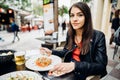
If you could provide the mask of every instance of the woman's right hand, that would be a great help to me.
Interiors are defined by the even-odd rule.
[[[41,47],[40,50],[43,55],[48,55],[49,57],[52,53],[52,51],[47,48],[43,47]]]

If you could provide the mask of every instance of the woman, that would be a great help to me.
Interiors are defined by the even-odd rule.
[[[112,34],[111,35],[109,44],[111,45],[114,39],[114,32],[119,28],[120,24],[119,11],[120,10],[116,10],[115,13],[115,18],[113,18],[112,23],[111,30],[112,28]]]
[[[66,40],[66,43],[63,50],[61,51],[52,50],[52,51],[46,48],[41,48],[41,51],[44,52],[62,57],[64,57],[64,62],[59,64],[55,65],[53,69],[50,70],[50,72],[56,71],[60,71],[64,73],[64,74],[72,72],[74,72],[77,79],[74,80],[76,80],[80,79],[81,80],[85,80],[87,76],[94,75],[101,75],[101,77],[105,76],[107,73],[106,69],[107,61],[106,47],[105,36],[102,32],[95,30],[93,30],[92,23],[91,14],[90,9],[87,4],[82,2],[78,2],[78,3],[73,4],[69,11],[70,19],[70,28],[69,28]]]

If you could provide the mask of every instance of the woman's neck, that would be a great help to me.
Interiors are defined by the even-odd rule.
[[[75,40],[76,44],[79,44],[82,40],[82,30],[76,30]]]
[[[76,36],[79,37],[77,36],[82,37],[82,31],[84,30],[78,29],[80,30],[76,30]]]

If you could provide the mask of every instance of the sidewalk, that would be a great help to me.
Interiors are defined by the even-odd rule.
[[[0,36],[4,39],[4,43],[3,41],[0,41],[0,49],[13,49],[17,51],[26,50],[35,49],[40,47],[42,42],[43,43],[45,43],[41,41],[36,39],[36,38],[41,37],[41,35],[40,30],[33,30],[35,31],[27,32],[19,32],[19,34],[18,34],[20,38],[20,41],[19,41],[16,39],[15,43],[12,43],[13,37],[13,33],[9,33],[5,31],[0,31]]]
[[[42,43],[44,43],[44,42],[37,39],[35,38],[38,38],[42,36],[42,34],[41,30],[34,30],[30,32],[19,32],[20,40],[21,41],[17,41],[17,38],[15,43],[12,43],[13,37],[13,33],[9,33],[5,31],[0,31],[0,37],[1,37],[5,40],[4,42],[0,41],[0,49],[13,49],[17,51],[21,51],[30,50],[38,49],[40,48]],[[113,55],[113,53],[114,49],[109,46],[108,41],[108,37],[106,41],[107,42],[107,46],[108,62],[107,69],[108,73],[105,77],[100,80],[120,80],[120,60],[118,59],[118,55],[117,57],[116,55],[114,60],[112,59]],[[120,55],[120,46],[118,50],[117,54],[118,52]]]

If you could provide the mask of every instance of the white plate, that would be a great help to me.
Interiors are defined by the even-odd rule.
[[[32,57],[26,61],[25,66],[29,69],[37,71],[47,71],[53,68],[53,66],[57,64],[62,62],[62,59],[60,57],[53,55],[52,55],[48,57],[52,59],[52,62],[49,66],[45,67],[42,68],[36,65],[35,62],[38,58],[42,56],[43,55],[38,55],[40,56],[36,56]]]
[[[22,77],[25,76],[28,78],[33,78],[33,80],[39,80],[37,79],[42,80],[44,80],[40,77],[42,76],[34,72],[30,71],[13,71],[15,72],[11,72],[3,75],[1,77],[0,75],[0,80],[11,80],[8,78],[12,77],[16,77],[18,75]],[[16,80],[17,80],[17,79],[16,78]]]

